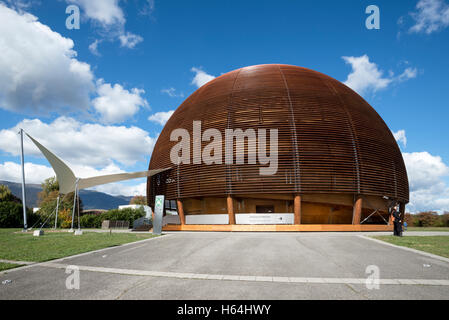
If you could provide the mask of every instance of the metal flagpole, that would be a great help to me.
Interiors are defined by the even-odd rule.
[[[74,221],[75,211],[76,203],[76,199],[77,195],[78,187],[79,178],[77,178],[75,186],[74,196],[74,200],[72,214],[72,219],[70,232],[73,232]]]
[[[79,208],[80,210],[79,205],[79,200],[80,198],[78,193],[80,192],[77,190],[78,197],[77,198],[77,204],[78,220],[78,230],[81,230],[80,225],[80,215]],[[78,182],[76,188],[78,189]]]
[[[58,194],[57,201],[56,211],[55,218],[55,222],[54,229],[58,228],[57,227],[58,213],[59,207],[59,203],[60,197]]]
[[[24,161],[24,157],[23,138],[23,130],[21,127],[20,131],[21,141],[21,158],[22,178],[22,199],[23,209],[24,225],[23,232],[27,232],[27,224],[26,205],[25,185],[25,178]]]

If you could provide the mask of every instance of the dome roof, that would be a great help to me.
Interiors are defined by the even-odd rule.
[[[362,97],[340,82],[324,74],[298,66],[270,64],[251,66],[232,71],[214,79],[197,90],[182,103],[169,120],[162,131],[154,148],[149,169],[173,167],[172,171],[162,177],[166,183],[160,184],[160,176],[157,185],[149,178],[148,193],[157,192],[152,188],[163,188],[165,193],[174,198],[209,196],[219,196],[229,194],[278,193],[345,193],[384,196],[408,202],[409,193],[407,174],[400,150],[390,130],[378,114]],[[177,142],[170,142],[170,134],[174,129],[183,128],[192,133],[194,120],[202,121],[202,131],[216,127],[225,137],[225,129],[278,129],[278,169],[276,174],[271,176],[261,176],[258,169],[267,165],[254,164],[232,165],[220,164],[189,164],[173,165],[170,160],[170,150]],[[210,142],[202,142],[202,148]]]

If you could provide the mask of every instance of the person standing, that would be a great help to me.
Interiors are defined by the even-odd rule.
[[[402,227],[400,217],[400,213],[398,209],[398,205],[394,205],[392,213],[394,226],[394,236],[401,236],[401,229]]]

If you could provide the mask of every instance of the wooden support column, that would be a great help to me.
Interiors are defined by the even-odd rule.
[[[362,198],[361,196],[357,196],[356,200],[353,207],[353,219],[352,224],[355,225],[360,225],[361,218],[362,204]]]
[[[403,225],[405,218],[405,203],[401,202],[399,205],[400,216],[401,218],[402,223],[401,224]]]
[[[181,199],[177,199],[177,204],[178,214],[180,218],[181,225],[185,225],[185,217],[184,213],[183,206]]]
[[[294,224],[297,225],[301,224],[301,196],[298,194],[296,194],[294,198]]]
[[[228,195],[227,198],[227,209],[229,217],[229,224],[231,225],[235,225],[235,215],[233,205],[233,199],[231,195]]]

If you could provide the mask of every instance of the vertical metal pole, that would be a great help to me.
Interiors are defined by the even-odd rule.
[[[55,222],[54,229],[58,228],[57,227],[58,214],[59,208],[59,203],[60,197],[58,194],[57,201],[56,211],[55,218]]]
[[[76,182],[74,194],[74,198],[72,214],[71,228],[70,231],[73,232],[74,220],[75,213],[76,201],[78,185],[79,178],[78,180],[77,178]]]
[[[21,158],[22,178],[22,200],[23,208],[24,226],[23,231],[26,232],[27,230],[27,223],[26,204],[25,184],[25,178],[24,161],[24,157],[23,138],[23,129],[20,129],[21,143]]]
[[[80,225],[80,214],[79,209],[80,211],[79,201],[79,197],[80,199],[79,194],[78,187],[78,183],[77,181],[76,187],[78,196],[77,199],[77,204],[78,220],[78,230],[81,230]]]

